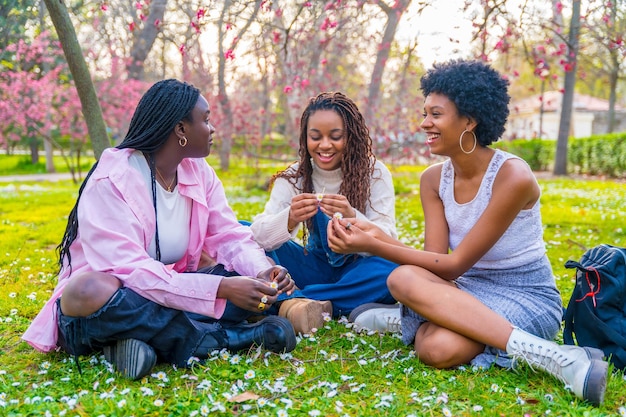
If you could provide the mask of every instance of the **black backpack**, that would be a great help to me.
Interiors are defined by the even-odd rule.
[[[582,256],[580,262],[569,260],[565,263],[565,268],[576,268],[576,284],[565,312],[563,337],[565,344],[594,347],[603,350],[606,356],[616,369],[626,369],[626,249],[606,244],[601,244],[585,252]]]

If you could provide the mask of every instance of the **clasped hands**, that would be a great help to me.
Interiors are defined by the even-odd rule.
[[[295,283],[288,272],[286,268],[277,265],[259,273],[256,278],[241,276],[226,277],[222,279],[218,292],[218,297],[227,299],[239,307],[250,311],[261,312],[268,308],[277,301],[278,296],[283,293],[291,295],[296,288]]]

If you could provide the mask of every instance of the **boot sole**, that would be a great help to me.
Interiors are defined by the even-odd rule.
[[[608,363],[602,360],[592,359],[590,367],[586,377],[585,386],[583,396],[585,400],[597,406],[598,405],[602,404],[604,397],[606,387],[608,371]]]
[[[583,348],[586,352],[589,359],[596,360],[603,360],[605,356],[603,351],[599,349],[590,347],[583,347]]]
[[[103,347],[103,352],[105,359],[115,367],[117,371],[129,379],[136,380],[144,377],[149,373],[156,363],[157,358],[153,348],[144,342],[136,339],[125,339],[117,341],[115,345],[107,346]]]
[[[269,316],[262,321],[254,325],[263,326],[263,347],[275,353],[290,352],[295,349],[296,343],[296,336],[292,325],[287,319],[275,316]]]

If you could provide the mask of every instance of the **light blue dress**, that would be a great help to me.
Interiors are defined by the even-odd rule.
[[[471,295],[521,329],[551,341],[559,331],[562,317],[562,302],[545,249],[539,200],[532,208],[520,211],[516,218],[496,244],[469,270],[455,281],[456,286]],[[450,232],[450,249],[454,250],[484,212],[491,198],[493,183],[502,164],[508,159],[519,157],[496,149],[476,196],[471,202],[460,204],[454,200],[454,168],[448,159],[443,163],[439,190]],[[402,306],[402,339],[407,344],[413,344],[418,327],[426,320],[406,306]],[[472,360],[472,365],[487,367],[494,363],[504,367],[511,367],[511,361],[505,352],[487,345],[484,351]]]

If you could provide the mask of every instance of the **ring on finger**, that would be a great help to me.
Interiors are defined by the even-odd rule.
[[[260,302],[264,304],[268,302],[268,299],[266,295],[263,295],[260,301]]]
[[[266,304],[264,302],[260,302],[257,307],[259,309],[257,310],[263,311],[265,308]]]
[[[346,231],[347,230],[351,230],[350,229],[352,225],[349,221],[345,226]]]

